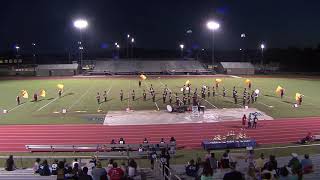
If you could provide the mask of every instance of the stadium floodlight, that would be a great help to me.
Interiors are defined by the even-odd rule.
[[[184,44],[180,44],[179,46],[181,50],[181,58],[183,58],[183,56]]]
[[[131,40],[131,43],[134,43],[135,41],[135,39],[133,37]]]
[[[219,29],[220,28],[220,24],[214,21],[209,21],[207,24],[207,28],[214,31],[215,30]]]
[[[245,32],[244,34],[243,32],[240,36],[241,38],[245,38],[246,36]]]
[[[118,43],[116,46],[119,50],[120,46]]]
[[[32,46],[36,46],[36,44],[34,43],[32,43]]]
[[[215,62],[214,59],[214,31],[220,28],[220,24],[214,21],[211,21],[207,22],[207,28],[212,31],[212,64],[213,66]]]
[[[261,44],[260,47],[262,50],[265,49],[265,45],[263,44]]]
[[[130,34],[127,34],[127,38],[130,38]]]
[[[184,44],[180,44],[180,48],[183,49],[184,49]]]
[[[117,44],[119,43],[115,42],[115,46],[119,45]]]
[[[75,27],[81,30],[87,28],[88,24],[88,23],[86,20],[82,19],[77,19],[79,20],[75,20],[74,23],[74,27]]]
[[[15,48],[18,52],[19,48],[20,50],[20,46],[16,45]]]

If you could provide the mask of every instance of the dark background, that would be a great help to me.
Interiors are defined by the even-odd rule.
[[[79,38],[79,33],[73,26],[73,20],[80,18],[86,18],[89,22],[89,28],[84,32],[85,52],[85,58],[111,57],[115,54],[113,42],[119,42],[121,47],[126,47],[126,34],[128,33],[136,38],[134,57],[155,58],[171,58],[180,56],[178,44],[182,43],[186,44],[185,56],[190,57],[206,60],[210,60],[210,54],[212,36],[206,27],[206,23],[210,18],[220,22],[221,27],[215,34],[215,47],[217,60],[226,60],[230,61],[249,60],[254,62],[260,58],[261,54],[259,46],[262,42],[266,44],[265,62],[274,61],[281,62],[291,67],[304,67],[304,69],[317,70],[313,64],[319,64],[320,22],[320,1],[316,0],[230,0],[163,0],[159,1],[151,0],[59,0],[2,0],[0,8],[0,57],[15,56],[14,46],[18,44],[21,48],[20,54],[27,59],[34,52],[42,63],[52,63],[77,59],[77,42]],[[241,33],[246,33],[247,37],[243,39],[239,38]],[[239,49],[246,49],[245,58]],[[120,56],[124,57],[126,51],[122,49]],[[37,45],[34,50],[31,45],[34,41]],[[187,34],[186,30],[192,30],[192,34]],[[206,49],[202,53],[201,49]]]

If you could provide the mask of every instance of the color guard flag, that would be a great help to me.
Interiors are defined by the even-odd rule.
[[[246,79],[245,82],[247,84],[251,83],[251,80],[250,79]]]
[[[222,79],[216,79],[216,81],[215,79],[216,83],[221,83],[222,81]]]
[[[297,92],[295,97],[296,101],[300,101],[299,100],[302,96],[302,94],[298,93]]]
[[[276,90],[276,93],[280,93],[282,89],[283,90],[284,89],[280,86],[278,86]]]
[[[190,80],[188,80],[184,83],[187,85],[190,84]]]
[[[146,80],[147,78],[145,75],[141,74],[140,77],[141,80]]]
[[[21,96],[26,99],[28,98],[28,92],[25,90],[21,90]]]
[[[41,90],[40,93],[41,98],[42,97],[46,97],[46,91],[45,90]]]
[[[63,90],[64,89],[64,85],[63,84],[59,84],[57,85],[58,89]]]

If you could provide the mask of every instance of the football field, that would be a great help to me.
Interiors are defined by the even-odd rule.
[[[258,76],[241,78],[237,77],[179,76],[166,77],[164,76],[148,76],[147,80],[143,81],[140,89],[138,85],[139,76],[132,76],[130,77],[111,77],[89,78],[61,78],[53,79],[36,78],[20,80],[0,80],[0,124],[68,124],[103,123],[104,118],[108,111],[125,111],[129,106],[133,111],[144,110],[165,110],[167,103],[162,103],[162,95],[165,84],[173,93],[177,92],[179,97],[182,98],[182,93],[180,90],[187,80],[190,81],[192,90],[198,87],[198,94],[202,86],[209,86],[211,91],[215,83],[216,78],[222,79],[219,90],[216,90],[216,96],[207,97],[201,103],[208,108],[243,108],[242,103],[242,97],[243,91],[246,86],[245,80],[250,79],[252,83],[252,90],[259,89],[260,93],[258,101],[253,104],[249,104],[249,107],[256,108],[275,118],[306,117],[320,116],[320,99],[319,95],[320,85],[320,78],[276,77]],[[144,101],[142,97],[143,90],[149,91],[151,83],[156,93],[156,102],[153,102],[149,93],[147,93],[147,101]],[[27,90],[29,97],[28,99],[21,98],[21,104],[17,106],[16,96],[20,94],[21,90]],[[294,109],[295,97],[296,93],[303,93],[303,100],[302,105]],[[43,88],[46,92],[46,97],[39,97],[39,102],[33,102],[33,93],[39,93]],[[234,104],[232,96],[232,89],[235,85],[237,89],[239,98],[238,104]],[[280,84],[285,90],[285,96],[282,100],[275,91]],[[60,99],[58,96],[57,84],[64,84],[64,91]],[[225,87],[227,91],[227,97],[222,97],[222,87]],[[98,104],[96,98],[98,92],[100,93],[102,102]],[[120,90],[122,89],[124,93],[124,100],[120,102]],[[105,90],[108,95],[108,100],[104,103],[103,94]],[[134,102],[131,98],[132,90],[135,90],[136,97]],[[62,113],[62,109],[66,109],[67,113]],[[173,104],[176,98],[173,95]],[[7,109],[7,113],[2,112]]]

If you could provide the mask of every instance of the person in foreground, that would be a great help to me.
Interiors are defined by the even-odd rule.
[[[6,166],[5,170],[8,171],[14,171],[16,168],[13,157],[13,155],[10,155],[8,159],[6,161]]]
[[[88,174],[88,169],[89,168],[85,167],[82,169],[82,173],[79,177],[79,180],[93,180],[93,178],[89,175]]]
[[[236,162],[231,162],[230,165],[231,172],[225,174],[223,178],[223,180],[245,180],[244,175],[240,172],[236,170]]]
[[[210,161],[207,159],[204,163],[203,171],[201,176],[201,180],[213,180],[213,171],[210,164]]]

